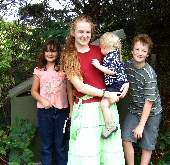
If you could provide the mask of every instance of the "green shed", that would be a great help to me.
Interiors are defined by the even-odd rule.
[[[33,78],[31,78],[21,83],[10,90],[8,95],[11,99],[11,124],[14,125],[15,123],[15,118],[17,117],[20,119],[26,119],[30,122],[34,124],[35,127],[38,127],[37,108],[37,103],[35,99],[31,96],[31,88],[33,80]],[[37,133],[34,139],[31,141],[30,148],[34,153],[33,161],[36,162],[40,162],[41,140],[40,142],[40,138],[39,133],[37,130]]]

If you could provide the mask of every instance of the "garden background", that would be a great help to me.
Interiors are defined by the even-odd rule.
[[[28,144],[24,147],[17,144],[10,138],[14,135],[16,131],[21,131],[21,129],[13,128],[10,122],[11,108],[10,99],[8,96],[8,91],[17,85],[31,77],[38,58],[38,54],[43,42],[50,38],[56,38],[61,42],[63,47],[67,36],[68,36],[70,22],[74,19],[74,17],[83,13],[89,15],[96,24],[96,34],[93,40],[98,39],[105,31],[113,31],[123,29],[126,35],[126,38],[122,40],[123,45],[122,50],[124,60],[131,58],[131,42],[134,36],[140,33],[147,33],[152,39],[154,43],[153,56],[148,61],[155,70],[158,76],[158,85],[162,99],[163,113],[163,119],[161,123],[159,136],[156,150],[153,154],[152,161],[154,165],[170,165],[170,125],[169,121],[170,111],[170,92],[169,88],[170,80],[170,34],[169,30],[170,24],[170,0],[85,0],[59,0],[53,1],[53,6],[51,6],[49,0],[42,0],[38,3],[34,3],[34,1],[28,3],[26,0],[1,0],[0,5],[0,90],[0,164],[5,165],[22,159],[23,162],[31,161],[32,154],[28,147],[33,135],[30,136],[29,129],[35,129],[27,123],[27,121],[18,121],[19,128],[24,127],[28,140]],[[15,12],[15,13],[17,19],[9,22],[4,19],[6,14],[15,14],[9,12]],[[23,157],[17,158],[9,155],[9,151],[14,151],[15,155],[19,155],[22,150]],[[12,10],[13,6],[17,6],[17,11]],[[137,154],[139,157],[140,153],[137,147]],[[23,127],[22,122],[26,122],[27,124]],[[56,9],[60,3],[61,9]],[[28,159],[24,158],[24,154],[26,155]],[[19,147],[21,151],[17,151]]]

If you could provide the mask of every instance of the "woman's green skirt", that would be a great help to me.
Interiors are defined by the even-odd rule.
[[[72,114],[72,118],[71,122],[70,133],[69,150],[68,155],[68,165],[125,165],[124,153],[123,150],[121,136],[121,132],[119,122],[119,117],[117,108],[116,104],[112,105],[111,106],[112,113],[113,117],[113,121],[117,124],[118,128],[118,131],[113,133],[108,139],[102,139],[101,135],[105,129],[105,125],[106,125],[104,117],[102,110],[100,106],[100,102],[95,102],[91,103],[87,103],[83,104],[79,103],[78,104],[74,104],[74,110]]]

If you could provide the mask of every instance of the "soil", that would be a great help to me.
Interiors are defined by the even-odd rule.
[[[8,164],[9,160],[9,154],[5,155],[0,154],[0,165],[10,165]]]

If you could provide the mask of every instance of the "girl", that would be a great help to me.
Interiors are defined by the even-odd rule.
[[[119,99],[116,92],[111,92],[103,90],[105,87],[103,73],[91,64],[92,59],[98,59],[101,64],[103,59],[101,52],[100,47],[89,44],[91,38],[94,31],[94,25],[89,17],[83,15],[78,17],[73,21],[72,26],[68,40],[67,40],[65,49],[63,52],[63,66],[66,73],[72,84],[74,84],[76,97],[74,105],[74,110],[72,114],[72,122],[70,130],[70,137],[68,159],[68,165],[124,165],[124,155],[122,146],[122,142],[120,133],[120,129],[110,138],[105,140],[101,138],[101,134],[105,128],[105,124],[100,105],[101,98],[105,97],[109,99],[111,103],[117,102]],[[119,118],[116,104],[111,105],[112,114],[114,115],[116,124],[119,126]],[[122,92],[121,97],[124,97],[128,89],[125,83],[122,88]]]
[[[66,159],[65,142],[65,136],[63,133],[63,129],[65,121],[69,114],[69,109],[68,107],[70,103],[70,111],[72,111],[73,105],[73,93],[72,86],[70,82],[66,77],[65,73],[60,69],[61,47],[57,40],[48,40],[44,45],[41,51],[38,66],[34,70],[33,82],[31,91],[33,97],[37,100],[38,114],[38,121],[40,130],[40,134],[42,146],[41,158],[42,160],[42,165],[53,165],[53,149],[55,146],[56,161],[58,165],[66,165],[67,163]],[[69,104],[67,103],[69,99]]]

